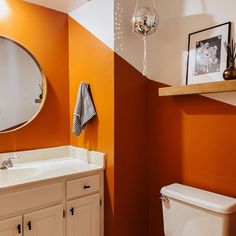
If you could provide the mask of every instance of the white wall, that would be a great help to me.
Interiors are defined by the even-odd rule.
[[[149,37],[148,41],[148,57],[150,73],[149,78],[155,81],[170,85],[177,85],[185,83],[186,75],[187,46],[188,44],[188,34],[202,29],[223,23],[229,21],[236,22],[236,13],[235,15],[236,4],[236,0],[213,0],[158,0],[157,5],[160,18],[160,24],[157,33]],[[117,53],[141,72],[142,68],[143,46],[142,39],[132,34],[131,29],[130,20],[133,13],[136,0],[116,0],[115,6],[119,6],[119,13],[118,26],[115,30],[116,39],[115,42],[115,49]],[[234,105],[236,105],[236,93],[223,93],[221,94],[215,94],[207,95],[208,97]],[[148,5],[153,1],[147,0],[141,0],[141,5]],[[118,38],[117,37],[117,32],[123,36]]]
[[[87,2],[88,0],[53,0],[24,0],[24,1],[35,4],[43,6],[49,8],[66,13],[69,13]]]
[[[114,0],[93,0],[89,2],[70,13],[69,15],[78,22],[89,31],[93,34],[99,39],[112,49],[114,49],[114,14]]]
[[[148,76],[149,79],[169,85],[176,85],[185,84],[186,76],[186,67],[188,39],[188,34],[199,30],[229,21],[236,22],[236,13],[235,15],[236,4],[235,0],[165,0],[156,0],[158,11],[160,18],[160,23],[157,32],[148,38],[148,58],[150,74]],[[71,13],[70,16],[77,21],[94,35],[117,53],[128,62],[142,73],[143,47],[143,43],[142,38],[137,36],[132,33],[131,20],[134,11],[136,0],[94,0],[84,5]],[[236,105],[236,92],[231,93],[226,93],[206,95],[205,96],[234,105]],[[140,5],[148,5],[152,4],[152,0],[139,0]]]

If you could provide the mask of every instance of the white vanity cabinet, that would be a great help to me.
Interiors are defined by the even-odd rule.
[[[37,183],[33,183],[29,185],[10,189],[5,191],[0,191],[0,236],[87,236],[103,236],[103,171],[98,171],[87,175],[75,175],[67,177],[60,177],[59,179],[47,180]]]
[[[100,199],[99,194],[95,194],[90,196],[89,196],[70,201],[68,202],[67,207],[68,216],[67,219],[67,225],[66,223],[67,229],[67,236],[72,236],[76,235],[80,236],[99,236],[100,234],[100,228],[99,230],[100,224],[99,220],[100,216],[99,212],[100,204]]]
[[[57,206],[41,210],[30,213],[23,216],[24,220],[24,236],[63,236],[64,226],[63,228],[64,223],[63,212],[63,207],[64,206],[61,205]]]
[[[66,187],[67,209],[67,213],[66,236],[72,236],[76,235],[80,236],[98,236],[102,235],[101,230],[101,216],[102,202],[101,196],[99,193],[100,188],[101,176],[99,175],[95,175],[69,181],[67,182]]]
[[[10,219],[0,221],[0,236],[20,236],[24,235],[21,233],[23,232],[22,227],[22,216],[18,216]]]
[[[37,211],[27,214],[5,220],[0,221],[0,236],[37,236],[63,236],[64,225],[63,210],[63,205],[53,207]]]

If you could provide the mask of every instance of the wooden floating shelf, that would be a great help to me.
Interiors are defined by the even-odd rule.
[[[182,95],[197,94],[216,93],[225,92],[229,92],[236,91],[236,80],[231,80],[227,81],[214,82],[206,83],[196,84],[177,86],[169,87],[159,88],[159,96],[169,96]]]

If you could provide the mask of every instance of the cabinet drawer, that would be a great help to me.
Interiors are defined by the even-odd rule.
[[[26,210],[36,207],[38,207],[53,203],[59,202],[63,200],[63,184],[61,183],[56,183],[54,184],[50,184],[43,186],[14,192],[6,194],[1,194],[0,197],[0,217],[4,216],[5,215],[23,211]]]
[[[99,191],[99,175],[95,175],[93,176],[92,176],[81,178],[74,180],[68,181],[66,190],[67,192],[66,197],[67,195],[67,199],[70,199],[86,195],[94,193]]]

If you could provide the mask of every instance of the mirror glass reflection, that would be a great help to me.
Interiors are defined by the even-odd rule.
[[[32,121],[37,115],[41,109],[44,103],[46,94],[46,79],[35,57],[24,47],[13,40],[0,36],[0,133],[16,130]]]

